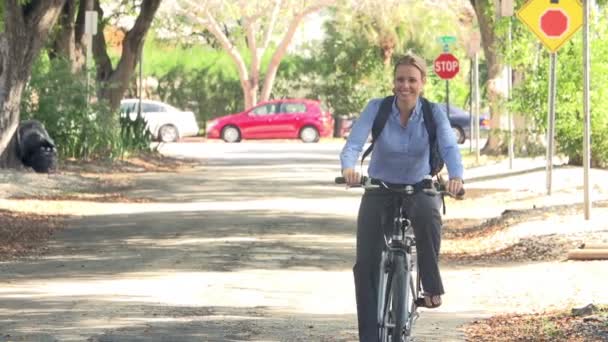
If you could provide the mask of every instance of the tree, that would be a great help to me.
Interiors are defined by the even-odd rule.
[[[86,44],[84,28],[84,24],[85,12],[93,10],[94,0],[67,0],[63,8],[57,24],[58,28],[51,37],[51,43],[48,51],[50,58],[64,57],[72,63],[72,72],[78,72],[84,67],[86,50]]]
[[[130,79],[133,74],[141,53],[145,37],[150,27],[155,14],[160,4],[161,0],[142,0],[139,11],[132,28],[126,33],[122,42],[122,50],[120,58],[115,68],[112,65],[107,49],[105,38],[103,34],[94,35],[93,52],[97,70],[97,74],[96,78],[100,85],[99,97],[108,101],[112,110],[117,109],[126,90]],[[103,19],[103,11],[100,6],[99,0],[95,0],[95,10],[99,13],[99,17]],[[105,20],[99,20],[99,25],[98,32],[103,32],[105,24]]]
[[[181,0],[175,2],[177,10],[192,22],[201,26],[210,32],[233,60],[237,68],[245,100],[245,107],[249,108],[257,103],[260,84],[261,59],[274,41],[276,44],[271,59],[267,68],[262,89],[259,97],[263,102],[269,98],[279,65],[285,55],[298,27],[305,17],[336,3],[336,0],[276,0],[254,1],[239,0],[225,1],[205,1],[197,2],[189,0]],[[245,60],[240,50],[243,46],[241,38],[244,38],[249,55],[250,63],[248,69]],[[280,37],[277,44],[276,38]]]
[[[6,0],[3,4],[4,31],[0,33],[0,167],[15,167],[20,164],[17,158],[15,144],[15,132],[18,126],[20,115],[20,103],[23,90],[31,73],[31,69],[35,59],[46,42],[50,31],[57,21],[65,0],[34,0],[30,1]]]
[[[116,13],[121,17],[136,16],[133,26],[127,31],[122,40],[122,51],[115,68],[113,66],[107,50],[106,38],[103,33],[109,21],[100,5],[100,0],[67,0],[63,8],[60,20],[60,26],[54,37],[51,54],[65,57],[71,61],[74,73],[83,67],[86,47],[84,32],[84,15],[86,10],[95,10],[98,14],[98,31],[93,40],[93,55],[97,69],[96,80],[99,85],[98,97],[108,102],[112,111],[117,109],[138,63],[145,37],[149,29],[162,0],[141,0],[135,6],[131,0],[114,1]]]
[[[481,43],[484,53],[487,69],[487,74],[486,95],[490,109],[490,127],[492,130],[489,135],[486,145],[483,149],[484,153],[493,154],[500,153],[504,142],[501,138],[501,135],[497,133],[501,126],[499,106],[502,99],[502,95],[498,87],[498,83],[503,67],[503,61],[500,60],[498,47],[499,39],[496,28],[497,23],[493,0],[470,0],[477,17],[481,38]]]

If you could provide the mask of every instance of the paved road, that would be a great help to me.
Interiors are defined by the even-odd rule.
[[[154,198],[159,202],[109,205],[70,220],[68,229],[55,236],[47,254],[39,258],[0,263],[0,341],[356,341],[355,308],[351,269],[354,256],[354,225],[360,192],[332,185],[332,179],[340,171],[336,156],[342,143],[251,143],[231,144],[209,143],[163,145],[163,154],[201,159],[201,166],[194,171],[176,174],[147,174],[138,176],[136,185],[127,195]],[[419,341],[458,341],[464,339],[458,328],[464,322],[487,314],[475,308],[453,304],[448,299],[441,310],[423,313],[417,324]],[[446,276],[453,280],[453,292],[466,292],[468,270],[446,269]]]

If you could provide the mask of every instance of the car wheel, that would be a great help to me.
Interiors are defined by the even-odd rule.
[[[241,141],[241,134],[238,128],[234,126],[228,126],[224,127],[221,134],[222,138],[225,142],[232,143]]]
[[[159,132],[158,136],[160,141],[165,142],[176,142],[179,137],[178,131],[176,127],[172,125],[168,124],[167,125],[163,125],[159,130]]]
[[[456,138],[456,140],[458,144],[462,144],[464,143],[466,139],[465,134],[462,128],[458,126],[452,126],[452,129]]]
[[[310,143],[319,141],[319,133],[316,128],[309,126],[307,126],[302,128],[299,135],[301,140],[306,143]]]

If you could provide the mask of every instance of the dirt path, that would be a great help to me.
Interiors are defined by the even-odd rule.
[[[268,151],[263,159],[210,158],[204,167],[180,174],[141,174],[132,185],[121,190],[128,197],[154,199],[147,203],[55,202],[0,200],[0,208],[31,211],[80,215],[68,220],[68,227],[54,237],[44,256],[0,262],[0,341],[356,341],[356,320],[351,268],[354,255],[354,218],[360,193],[330,186],[327,177],[336,173],[334,150],[308,150],[299,154]],[[459,328],[465,322],[502,312],[541,311],[548,308],[608,301],[604,292],[607,262],[539,262],[526,264],[501,262],[457,263],[447,260],[441,266],[448,293],[440,310],[423,312],[416,326],[416,335],[420,341],[461,341],[465,338]],[[495,189],[468,201],[449,204],[447,220],[465,217],[483,219],[511,207],[526,208],[549,201],[531,187],[513,186],[528,179],[504,179],[467,183],[471,189]],[[578,214],[523,223],[486,240],[508,245],[525,235],[577,234],[592,229],[599,236],[608,233],[606,208],[598,208],[593,221],[582,223]],[[562,198],[575,202],[570,183],[563,183],[551,201]],[[445,252],[459,249],[458,239],[445,239]],[[571,170],[558,170],[557,179],[566,180]],[[485,254],[493,246],[486,246],[476,251]],[[532,177],[542,179],[542,172]]]

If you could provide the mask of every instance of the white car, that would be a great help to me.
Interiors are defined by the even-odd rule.
[[[171,142],[176,141],[180,138],[188,136],[196,136],[199,132],[199,127],[193,112],[189,111],[182,111],[168,104],[158,101],[142,99],[142,115],[146,121],[149,129],[153,137],[163,142]],[[135,119],[138,112],[139,99],[123,99],[120,106],[122,115],[124,115],[128,112],[131,118]]]

